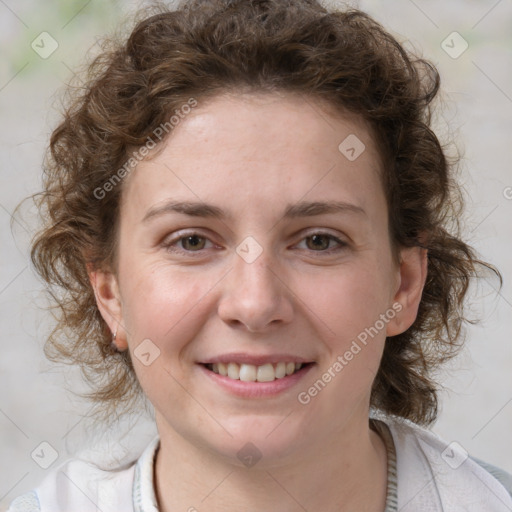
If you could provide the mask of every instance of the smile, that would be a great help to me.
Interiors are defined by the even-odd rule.
[[[274,397],[291,389],[298,385],[315,366],[316,362],[288,362],[266,363],[255,365],[247,363],[221,362],[205,363],[196,365],[201,369],[204,376],[228,393],[243,398],[249,398],[253,399]]]
[[[246,382],[271,382],[276,379],[280,379],[293,374],[304,366],[302,363],[286,362],[281,362],[274,364],[268,363],[258,366],[250,364],[239,364],[234,362],[226,363],[219,362],[205,365],[210,371],[234,380],[240,380]]]

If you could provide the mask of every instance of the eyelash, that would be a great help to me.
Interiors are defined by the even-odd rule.
[[[191,232],[178,236],[180,237],[172,239],[163,244],[164,248],[170,252],[195,256],[201,256],[205,249],[202,249],[195,251],[186,250],[181,248],[177,248],[176,244],[185,239],[196,236],[197,238],[211,242],[208,238],[196,232]],[[334,252],[345,249],[348,245],[348,244],[331,234],[326,232],[319,231],[317,232],[313,232],[302,238],[301,241],[302,242],[315,236],[319,236],[328,237],[330,243],[332,241],[338,244],[338,247],[317,251],[313,250],[309,250],[309,252],[326,255],[330,255]]]

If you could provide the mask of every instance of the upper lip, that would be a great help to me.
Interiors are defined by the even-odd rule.
[[[212,357],[200,362],[200,364],[215,364],[222,363],[226,364],[230,363],[247,364],[258,366],[269,363],[273,364],[276,363],[283,362],[306,363],[313,362],[313,360],[290,354],[266,354],[258,355],[243,353],[229,353]]]

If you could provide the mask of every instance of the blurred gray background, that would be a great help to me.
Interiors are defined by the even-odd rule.
[[[141,2],[101,0],[68,1],[0,0],[0,181],[0,320],[1,330],[0,383],[0,512],[14,497],[31,488],[52,468],[93,443],[93,427],[87,416],[91,407],[66,390],[80,388],[80,377],[75,370],[58,367],[46,361],[41,348],[52,319],[44,310],[47,301],[29,264],[28,247],[34,212],[28,205],[22,209],[23,217],[12,220],[12,214],[19,201],[40,189],[42,155],[59,114],[59,96],[97,40],[114,30]],[[434,62],[441,74],[443,115],[436,122],[441,137],[451,133],[463,154],[462,179],[467,196],[466,237],[484,259],[498,266],[504,277],[504,288],[497,294],[495,281],[481,281],[474,289],[468,304],[481,323],[468,329],[466,349],[438,375],[443,385],[441,417],[432,429],[448,441],[457,441],[471,454],[512,472],[512,257],[512,15],[512,0],[419,0],[375,1],[347,2],[370,13],[403,42]],[[134,418],[107,433],[102,441],[110,443],[108,449],[88,450],[93,459],[112,450],[121,457],[136,454],[155,433],[151,420]]]

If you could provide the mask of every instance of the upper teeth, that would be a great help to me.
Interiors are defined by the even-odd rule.
[[[240,380],[250,382],[269,382],[292,374],[303,366],[302,363],[286,362],[280,362],[274,365],[269,363],[259,366],[249,364],[225,363],[216,363],[208,366],[216,373],[236,380]]]

